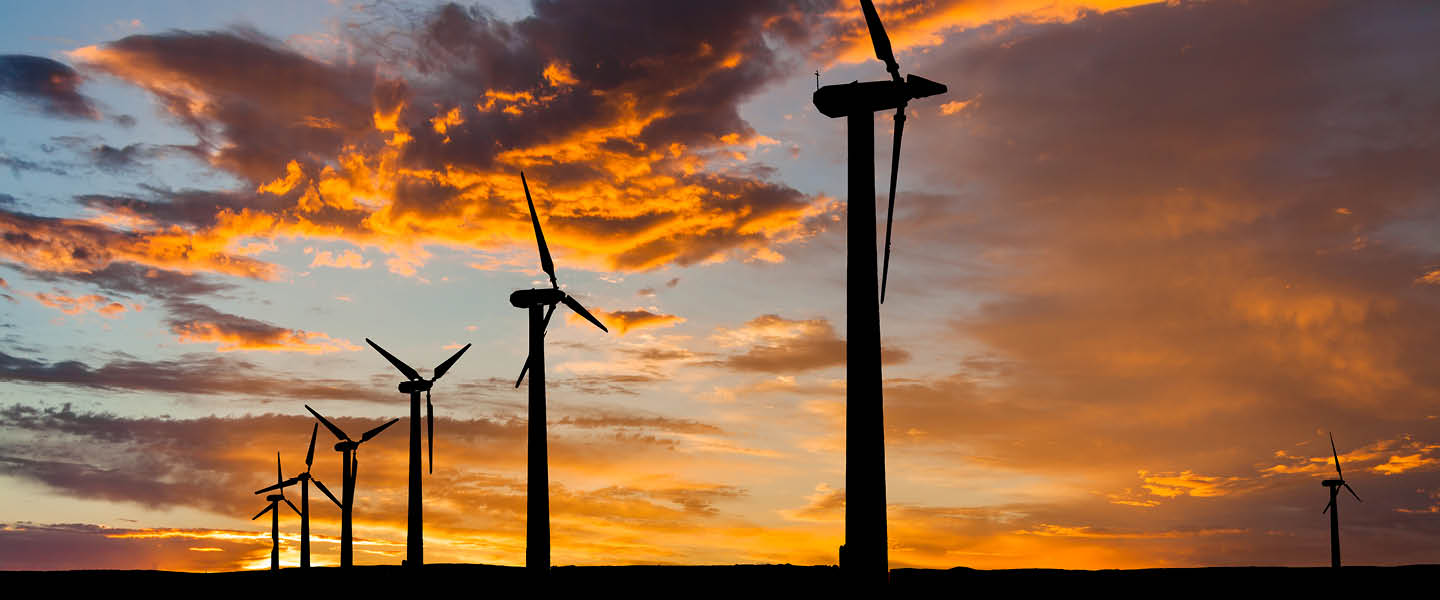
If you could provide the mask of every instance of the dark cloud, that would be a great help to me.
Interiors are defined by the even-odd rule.
[[[43,57],[24,55],[0,55],[0,95],[10,96],[35,107],[52,116],[75,119],[96,120],[100,115],[92,100],[78,91],[81,78],[75,70],[65,64]]]
[[[125,58],[124,62],[89,61],[96,68],[147,87],[173,115],[214,152],[213,162],[254,182],[268,181],[292,159],[311,155],[334,156],[343,140],[343,132],[369,129],[371,116],[369,101],[375,82],[372,70],[358,66],[334,66],[311,60],[254,30],[238,29],[229,31],[189,32],[130,36],[106,45],[104,51]],[[187,98],[166,86],[180,79],[203,90],[209,99],[202,108],[191,105]],[[82,60],[95,57],[97,53],[80,53]]]
[[[8,167],[14,177],[19,178],[22,172],[37,172],[63,176],[69,174],[65,170],[57,166],[41,164],[34,161],[8,156],[0,156],[0,167]]]
[[[83,523],[46,524],[20,522],[0,524],[0,563],[15,571],[117,569],[179,570],[197,572],[234,571],[239,564],[268,556],[270,545],[268,534],[238,531],[192,530],[150,530],[110,527]]]
[[[705,363],[714,366],[720,366],[738,371],[789,374],[844,365],[846,341],[839,337],[827,319],[793,320],[771,314],[757,317],[736,330],[721,333],[721,339],[731,338],[749,346],[744,352],[728,356],[721,360]],[[882,364],[898,364],[909,360],[910,354],[903,349],[882,348],[881,355]]]
[[[205,395],[235,395],[274,399],[291,398],[350,400],[382,402],[393,400],[392,395],[368,387],[338,380],[311,378],[297,381],[291,376],[267,372],[250,362],[213,354],[190,354],[174,360],[146,361],[127,359],[115,360],[93,368],[79,361],[46,362],[0,353],[0,380],[41,384],[57,384],[107,390]]]
[[[108,292],[134,296],[146,296],[163,301],[184,301],[193,297],[218,294],[235,288],[232,284],[221,282],[201,274],[189,274],[171,270],[144,267],[133,263],[120,263],[116,262],[94,271],[62,272],[25,270],[26,277],[49,282],[67,281],[92,285]]]
[[[724,432],[718,427],[688,419],[675,419],[657,416],[651,417],[628,415],[595,414],[582,416],[567,416],[552,422],[552,425],[561,425],[585,429],[602,428],[631,429],[648,429],[676,433],[691,433],[720,434]]]
[[[241,350],[289,351],[313,353],[359,350],[356,346],[343,339],[331,338],[326,334],[282,327],[251,318],[222,312],[202,304],[185,301],[170,301],[165,305],[171,314],[165,319],[171,330],[182,343],[218,343],[218,351]]]
[[[136,143],[119,148],[106,144],[102,144],[89,150],[88,157],[92,163],[103,170],[116,173],[132,170],[143,166],[144,159],[151,159],[162,155],[155,147],[140,143]]]

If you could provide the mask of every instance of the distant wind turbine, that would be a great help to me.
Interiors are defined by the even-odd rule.
[[[888,556],[879,306],[876,295],[874,132],[874,112],[895,109],[895,115],[885,247],[885,262],[878,301],[883,302],[890,250],[890,238],[902,135],[908,101],[947,92],[946,86],[912,74],[902,78],[889,38],[871,0],[860,1],[877,59],[883,61],[892,80],[847,83],[822,87],[813,93],[812,102],[826,117],[847,117],[848,141],[847,258],[847,350],[845,543],[840,550],[840,565],[851,580],[865,585],[882,584],[888,579]]]
[[[1330,518],[1331,550],[1331,562],[1333,568],[1339,568],[1341,564],[1338,519],[1338,505],[1337,500],[1339,488],[1343,487],[1355,497],[1357,501],[1363,502],[1356,493],[1344,479],[1334,442],[1333,431],[1330,435],[1330,440],[1337,473],[1337,479],[1322,480],[1322,486],[1327,487],[1329,491],[1329,502],[1322,513],[1329,512]]]
[[[312,480],[316,485],[335,505],[343,510],[343,505],[324,485],[321,481],[311,475],[311,470],[319,424],[314,424],[305,462],[307,469],[297,476],[255,492],[259,494],[274,490],[281,490],[297,483],[302,483],[302,502],[300,506],[301,526],[301,545],[300,568],[310,568],[309,505],[309,484]]]
[[[335,450],[342,453],[342,495],[341,567],[349,567],[353,566],[352,535],[352,520],[356,480],[358,473],[358,446],[376,436],[399,420],[393,419],[364,433],[359,441],[351,440],[345,432],[326,419],[307,404],[305,408],[310,412],[340,441],[334,446]]]
[[[537,242],[543,271],[549,276],[552,287],[514,291],[509,298],[513,306],[529,310],[529,355],[516,384],[517,389],[529,371],[530,377],[528,399],[527,516],[526,568],[533,573],[546,573],[550,565],[550,534],[548,504],[548,454],[546,429],[544,339],[546,329],[557,304],[563,304],[608,334],[608,329],[575,299],[559,289],[553,264],[523,172],[521,177]]]
[[[410,567],[423,566],[423,510],[420,450],[420,393],[425,392],[430,470],[433,474],[433,435],[434,431],[433,408],[430,397],[430,391],[435,381],[442,377],[472,344],[467,344],[453,355],[435,368],[433,377],[428,380],[421,377],[418,372],[367,338],[367,342],[408,379],[399,384],[399,391],[410,395],[411,402],[409,464],[407,546],[407,557],[405,564]]]
[[[284,484],[281,472],[280,456],[277,451],[277,484],[267,489],[275,489],[281,492],[267,496],[266,499],[269,503],[267,507],[255,515],[252,520],[257,519],[268,511],[272,515],[272,534],[271,571],[279,571],[279,561],[278,557],[279,547],[278,522],[278,504],[282,501],[299,515],[301,514],[300,510],[284,496],[283,491]]]

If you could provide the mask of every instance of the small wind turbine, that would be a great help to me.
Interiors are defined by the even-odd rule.
[[[433,474],[433,406],[430,399],[430,391],[435,381],[442,377],[472,344],[467,344],[453,355],[435,368],[433,377],[428,380],[421,378],[418,372],[366,337],[368,343],[408,379],[399,384],[399,391],[410,395],[411,407],[410,430],[408,502],[407,548],[406,566],[418,567],[423,565],[423,531],[422,482],[420,470],[420,392],[425,392],[430,470]]]
[[[343,506],[319,479],[314,478],[311,474],[318,424],[312,426],[312,435],[306,457],[306,471],[297,476],[255,492],[259,494],[274,490],[281,490],[297,483],[302,483],[302,501],[300,510],[301,522],[301,543],[300,568],[310,568],[309,504],[309,484],[312,480],[316,485],[335,505],[343,510]]]
[[[306,409],[314,415],[340,441],[334,446],[335,450],[342,453],[342,498],[341,505],[342,515],[341,538],[341,567],[349,567],[353,566],[352,535],[352,519],[356,478],[358,474],[358,446],[374,437],[400,419],[393,419],[364,433],[359,441],[352,441],[348,435],[306,404]]]
[[[546,430],[544,340],[545,331],[558,303],[562,303],[607,333],[608,329],[571,296],[559,289],[553,264],[523,172],[521,177],[538,246],[543,271],[547,274],[553,287],[514,291],[509,298],[513,306],[529,310],[529,355],[516,384],[517,389],[529,371],[530,377],[528,400],[527,519],[526,567],[533,573],[545,573],[550,565],[550,534],[548,504],[548,455]]]
[[[1329,488],[1329,502],[1322,513],[1329,512],[1330,518],[1331,550],[1331,561],[1333,569],[1341,566],[1338,517],[1338,505],[1337,500],[1339,488],[1343,487],[1355,497],[1357,501],[1363,502],[1356,493],[1343,478],[1337,452],[1334,444],[1332,431],[1330,437],[1337,475],[1337,479],[1322,480],[1322,486]]]
[[[255,515],[252,520],[258,519],[267,512],[271,512],[272,520],[272,534],[271,571],[279,571],[279,564],[278,505],[282,501],[299,515],[301,514],[300,510],[284,496],[283,491],[284,484],[281,472],[280,457],[277,451],[277,484],[267,489],[277,489],[280,493],[267,496],[266,499],[269,503],[267,507]]]
[[[909,100],[946,93],[946,86],[912,74],[902,78],[889,39],[871,0],[860,1],[877,59],[884,61],[891,80],[829,85],[815,91],[811,100],[819,111],[829,117],[846,117],[848,133],[847,270],[846,511],[845,520],[845,544],[841,548],[840,566],[856,581],[869,585],[885,582],[888,575],[888,554],[884,458],[883,387],[880,360],[880,328],[875,276],[876,257],[875,240],[874,112],[896,109],[887,219],[885,261],[879,298],[883,302],[890,249],[890,236],[905,112]]]

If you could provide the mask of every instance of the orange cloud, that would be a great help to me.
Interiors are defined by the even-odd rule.
[[[67,315],[75,315],[87,312],[94,312],[108,318],[117,318],[128,309],[137,312],[141,311],[143,307],[139,304],[132,304],[128,307],[122,303],[113,301],[103,296],[93,294],[76,297],[71,297],[61,293],[51,294],[37,292],[29,295],[42,304],[58,310]]]
[[[648,328],[672,327],[687,320],[682,317],[661,313],[657,313],[642,309],[620,311],[592,311],[601,322],[621,335],[633,330]],[[581,316],[571,313],[568,318],[572,322],[584,321]]]
[[[362,255],[352,250],[344,250],[338,256],[329,251],[316,252],[310,267],[330,267],[363,270],[372,266],[372,262],[364,259]]]
[[[1091,12],[1107,12],[1154,3],[1154,0],[1007,0],[1003,2],[972,2],[965,0],[934,0],[926,2],[913,2],[909,0],[876,0],[876,8],[896,53],[941,45],[947,33],[1007,21],[1064,23],[1073,21]],[[863,15],[857,2],[838,3],[840,8],[826,15],[838,29],[836,38],[821,47],[832,52],[839,51],[834,60],[838,62],[854,63],[875,60],[875,53]],[[902,72],[906,61],[901,57]]]
[[[342,351],[357,351],[360,347],[344,339],[332,338],[323,333],[298,330],[286,330],[258,335],[243,331],[227,330],[222,324],[193,321],[173,326],[171,330],[181,343],[216,343],[218,352],[239,351],[285,351],[315,354]]]
[[[216,343],[218,352],[241,351],[278,351],[314,354],[360,350],[346,339],[333,338],[323,333],[281,327],[257,320],[221,312],[206,306],[190,302],[173,301],[167,304],[172,313],[167,320],[171,331],[181,343]]]

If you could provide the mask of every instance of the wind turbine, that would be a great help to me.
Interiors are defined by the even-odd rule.
[[[405,564],[411,567],[423,566],[423,521],[421,465],[420,454],[420,393],[425,392],[430,470],[433,474],[433,406],[430,400],[430,391],[435,381],[442,377],[472,344],[467,344],[453,355],[435,368],[433,377],[428,380],[421,377],[416,370],[404,363],[366,337],[366,341],[408,379],[399,384],[399,391],[410,395],[410,431],[407,540],[407,557]]]
[[[529,355],[516,384],[517,389],[529,371],[530,381],[528,390],[527,523],[526,567],[531,573],[544,574],[550,566],[550,538],[548,494],[548,454],[546,429],[544,339],[546,328],[558,304],[562,303],[607,333],[608,329],[571,296],[559,289],[553,264],[523,172],[521,177],[538,246],[542,267],[553,287],[514,291],[509,298],[513,306],[529,310]]]
[[[1337,475],[1337,479],[1322,480],[1322,486],[1329,488],[1329,502],[1321,514],[1328,511],[1330,516],[1331,558],[1332,567],[1337,568],[1341,567],[1338,519],[1338,505],[1337,500],[1339,488],[1343,487],[1355,497],[1357,501],[1363,502],[1356,493],[1343,478],[1339,461],[1333,438],[1333,432],[1331,432],[1330,437]]]
[[[278,489],[280,493],[267,496],[266,499],[269,503],[267,507],[255,515],[252,520],[257,519],[268,511],[272,515],[272,534],[271,571],[279,571],[279,561],[278,557],[279,547],[278,520],[278,504],[282,501],[299,515],[301,514],[300,510],[283,495],[283,488],[286,484],[282,481],[283,477],[281,473],[280,457],[277,451],[277,484],[268,489]]]
[[[316,485],[337,507],[344,508],[340,501],[327,489],[322,482],[311,475],[311,471],[318,428],[318,423],[312,427],[312,435],[306,457],[306,471],[297,476],[255,492],[259,494],[274,490],[281,490],[297,483],[302,483],[302,501],[299,513],[301,517],[301,543],[300,568],[310,568],[309,506],[309,484],[312,480]]]
[[[340,441],[334,446],[335,450],[342,453],[342,498],[341,505],[342,515],[341,538],[341,567],[351,567],[353,563],[352,538],[352,520],[355,486],[358,470],[358,446],[374,437],[400,419],[393,419],[364,433],[359,441],[354,441],[342,430],[326,419],[311,407],[305,405],[306,409],[314,415]]]
[[[883,301],[884,279],[888,279],[890,236],[901,143],[908,101],[947,92],[946,86],[912,74],[902,78],[887,35],[871,0],[860,0],[877,58],[884,62],[892,80],[859,82],[821,87],[813,95],[813,103],[822,115],[848,119],[847,287],[846,517],[845,542],[840,551],[840,565],[857,583],[883,584],[888,576],[888,559],[884,459],[883,397],[880,358],[880,325],[874,272],[876,264],[875,232],[874,119],[875,111],[895,109],[895,132],[893,142],[885,260],[880,297]]]

